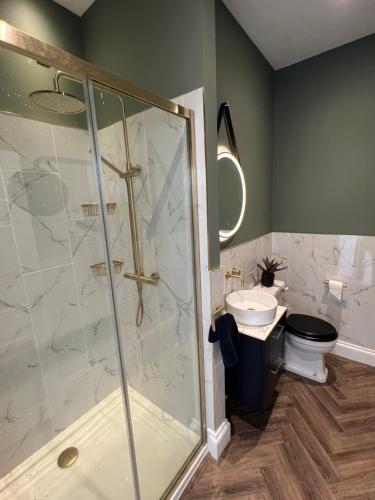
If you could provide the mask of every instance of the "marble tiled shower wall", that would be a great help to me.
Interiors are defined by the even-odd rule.
[[[98,281],[89,269],[91,263],[104,260],[104,244],[97,218],[85,218],[81,210],[81,203],[98,201],[88,133],[82,130],[51,125],[0,113],[0,428],[0,475],[3,475],[92,407],[118,385],[117,367],[107,280]]]
[[[298,233],[272,233],[272,241],[273,255],[287,265],[288,269],[281,274],[280,278],[287,282],[289,290],[285,295],[286,300],[292,311],[308,314],[316,315],[334,324],[338,328],[340,340],[370,349],[375,350],[375,237],[347,235],[304,234]],[[328,286],[322,282],[326,279],[342,280],[348,287],[344,288],[342,304],[329,293]]]
[[[106,277],[97,278],[90,269],[91,264],[105,260],[104,240],[98,217],[85,217],[80,204],[98,202],[94,168],[91,159],[89,137],[86,131],[47,124],[0,113],[0,449],[0,476],[7,472],[90,409],[120,385],[114,331]],[[148,274],[157,270],[161,277],[158,287],[143,286],[145,313],[142,328],[135,328],[137,298],[135,283],[116,276],[115,284],[128,381],[137,390],[186,425],[197,425],[199,421],[199,396],[197,375],[196,336],[192,248],[190,236],[191,202],[188,196],[190,184],[184,121],[153,108],[127,119],[132,163],[142,165],[142,175],[134,181],[144,271]],[[114,258],[125,261],[123,270],[133,271],[127,197],[124,181],[105,168],[106,200],[118,203],[114,215],[109,216],[109,240]],[[119,166],[124,164],[123,133],[120,122],[99,131],[101,154]]]

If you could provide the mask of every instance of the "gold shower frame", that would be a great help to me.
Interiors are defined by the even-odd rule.
[[[203,353],[202,310],[202,295],[201,291],[198,219],[197,169],[196,161],[194,112],[165,98],[159,96],[136,85],[99,68],[65,51],[31,36],[0,19],[0,48],[4,48],[66,73],[80,80],[86,89],[86,98],[91,106],[92,102],[89,96],[91,82],[128,96],[186,119],[187,123],[191,173],[192,211],[194,250],[195,292],[196,306],[196,325],[199,365],[201,429],[201,441],[194,449],[183,465],[181,469],[165,492],[162,498],[167,498],[173,491],[198,454],[204,447],[207,442],[204,383]],[[134,487],[136,498],[140,500],[139,484],[130,407],[126,382],[125,364],[121,351],[121,343],[118,326],[113,285],[113,277],[114,271],[109,252],[107,252],[107,260],[111,282],[111,298],[116,325],[116,331],[119,359],[121,366],[121,382],[127,423]],[[101,208],[101,214],[104,227],[106,226],[106,216],[102,199]],[[88,110],[89,123],[93,121],[93,111]]]

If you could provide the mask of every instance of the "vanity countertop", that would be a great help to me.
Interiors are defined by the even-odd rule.
[[[274,321],[270,324],[262,326],[249,326],[237,323],[238,331],[243,334],[259,340],[265,341],[274,328],[280,320],[287,309],[286,307],[278,305],[277,308],[275,317]]]

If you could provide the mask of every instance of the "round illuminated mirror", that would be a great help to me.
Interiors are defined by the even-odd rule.
[[[230,153],[225,151],[218,154],[218,177],[219,199],[219,220],[220,228],[219,235],[221,244],[222,243],[233,237],[241,225],[244,216],[246,204],[246,189],[244,176],[240,165],[236,157]]]

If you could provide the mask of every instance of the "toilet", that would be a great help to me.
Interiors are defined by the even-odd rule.
[[[337,342],[338,334],[334,326],[328,322],[319,318],[303,314],[296,314],[292,313],[287,317],[285,327],[286,333],[285,356],[285,361],[284,368],[288,371],[324,384],[327,380],[328,372],[325,362],[325,354],[333,350]],[[269,293],[278,298],[281,292],[285,287],[285,282],[275,280],[275,286],[267,288],[259,284],[254,287],[254,289],[260,289],[264,292]]]
[[[333,350],[337,342],[338,334],[333,325],[319,318],[302,314],[290,314],[286,320],[285,328],[286,332],[285,359],[284,369],[324,384],[327,381],[328,371],[325,364],[325,354]]]

